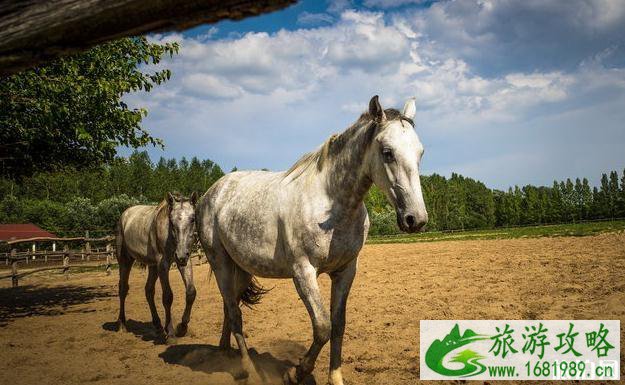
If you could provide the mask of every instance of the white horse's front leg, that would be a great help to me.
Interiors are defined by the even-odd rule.
[[[341,371],[342,358],[341,358],[343,338],[345,327],[345,323],[346,303],[357,268],[357,257],[342,270],[331,274],[332,283],[331,292],[331,323],[332,321],[331,335],[330,369],[328,383],[331,385],[343,385],[343,379]]]
[[[313,342],[298,366],[294,368],[290,368],[285,375],[285,379],[292,383],[299,384],[308,375],[313,371],[315,362],[320,351],[330,338],[330,318],[323,304],[317,280],[317,271],[307,260],[295,267],[295,271],[294,282],[299,295],[306,307],[311,318],[313,326]]]

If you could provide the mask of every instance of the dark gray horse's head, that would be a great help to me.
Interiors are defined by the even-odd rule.
[[[195,240],[194,234],[195,230],[195,206],[198,198],[196,192],[193,192],[190,198],[184,197],[177,194],[167,193],[166,199],[168,207],[169,231],[175,242],[174,258],[176,263],[181,266],[185,266],[189,258],[191,249]]]

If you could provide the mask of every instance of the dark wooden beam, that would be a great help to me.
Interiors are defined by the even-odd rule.
[[[277,10],[296,2],[296,0],[203,0],[42,0],[0,0],[0,76],[5,76],[61,55],[72,53],[112,39],[149,33],[174,30],[182,30],[205,23],[213,23],[225,19],[238,20],[243,18]]]

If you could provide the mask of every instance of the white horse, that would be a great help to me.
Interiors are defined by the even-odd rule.
[[[242,317],[238,302],[250,305],[259,301],[263,291],[253,277],[292,278],[312,320],[314,341],[298,366],[290,368],[284,375],[285,382],[299,383],[312,372],[318,354],[327,341],[331,340],[329,384],[342,385],[341,354],[345,322],[346,301],[356,272],[357,258],[367,236],[369,221],[363,199],[373,182],[381,189],[395,208],[400,229],[407,232],[419,231],[428,221],[420,184],[419,166],[424,149],[413,127],[415,108],[414,98],[407,101],[402,112],[392,109],[384,110],[375,95],[369,103],[369,110],[342,134],[332,136],[318,150],[303,157],[286,172],[235,172],[222,177],[200,199],[196,208],[196,220],[199,238],[213,270],[224,302],[224,319],[220,347],[230,349],[230,333],[234,335],[242,356],[242,365],[252,382],[262,381],[249,356],[242,328]],[[332,279],[330,315],[324,307],[316,276],[327,272]]]

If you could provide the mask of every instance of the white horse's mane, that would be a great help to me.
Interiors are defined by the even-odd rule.
[[[319,147],[314,151],[305,154],[292,165],[284,174],[284,178],[295,179],[310,170],[316,172],[321,171],[328,161],[331,161],[334,155],[340,152],[352,138],[365,129],[369,129],[372,134],[376,126],[370,114],[366,112],[359,117],[357,121],[340,134],[333,134]],[[384,111],[388,120],[402,119],[407,120],[412,124],[412,120],[403,116],[397,109],[388,109]],[[365,139],[359,145],[367,147],[372,139],[372,135],[365,135]]]

